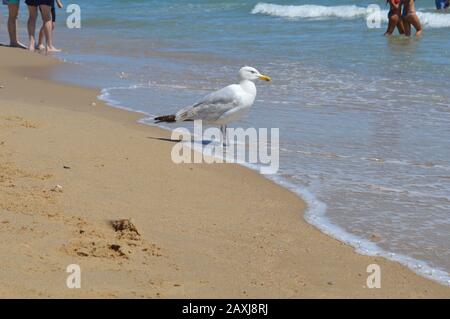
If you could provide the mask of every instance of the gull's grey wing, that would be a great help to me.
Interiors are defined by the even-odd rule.
[[[202,120],[208,122],[213,122],[222,116],[223,114],[240,105],[240,98],[236,93],[233,85],[231,85],[208,95],[200,101],[192,106],[183,109],[176,113],[176,117],[177,121]]]

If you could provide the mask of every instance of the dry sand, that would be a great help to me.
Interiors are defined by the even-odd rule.
[[[0,262],[0,297],[85,297],[228,298],[255,297],[272,298],[289,297],[450,297],[450,288],[420,277],[401,265],[384,259],[357,255],[351,248],[321,233],[302,219],[305,203],[294,194],[247,169],[236,165],[174,165],[169,158],[173,143],[157,139],[170,137],[167,131],[137,124],[139,114],[111,108],[96,99],[98,91],[55,83],[45,79],[49,71],[59,65],[54,59],[16,49],[0,48]],[[74,262],[82,268],[82,289],[66,288],[66,267]],[[366,289],[367,265],[380,264],[382,273],[382,289]],[[130,217],[141,235],[131,231],[115,232],[110,221]]]

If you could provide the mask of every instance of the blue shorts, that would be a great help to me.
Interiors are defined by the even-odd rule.
[[[3,4],[6,5],[11,4],[15,4],[19,5],[20,0],[3,0]]]

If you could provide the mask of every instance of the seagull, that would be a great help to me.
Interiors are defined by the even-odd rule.
[[[227,143],[226,133],[227,125],[231,122],[237,121],[248,113],[255,100],[257,92],[256,87],[253,81],[260,79],[264,81],[271,81],[270,77],[262,74],[256,69],[252,67],[246,66],[239,69],[239,84],[233,84],[211,93],[195,104],[180,110],[176,114],[161,116],[154,118],[155,123],[160,123],[162,122],[169,123],[200,120],[207,124],[220,126],[222,134],[222,142],[225,147]]]

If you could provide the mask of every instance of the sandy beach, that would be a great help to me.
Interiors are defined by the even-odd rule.
[[[294,194],[246,168],[234,164],[196,165],[174,165],[169,157],[173,142],[165,140],[170,137],[170,132],[154,127],[138,124],[139,114],[109,107],[97,99],[99,91],[56,83],[46,78],[51,70],[60,64],[56,59],[16,49],[0,48],[0,249],[1,253],[0,298],[70,297],[103,298],[341,298],[433,297],[450,298],[450,288],[420,277],[402,265],[379,258],[358,255],[348,246],[326,236],[304,221],[305,203]],[[66,288],[66,266],[77,263],[82,269],[82,289]],[[380,289],[366,288],[367,268],[371,263],[381,265],[382,285]],[[131,219],[139,232],[115,231],[110,222],[121,219]]]

